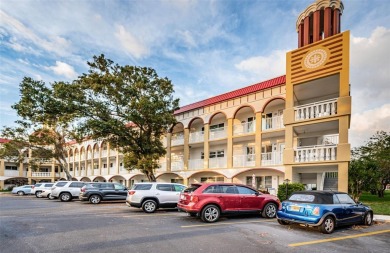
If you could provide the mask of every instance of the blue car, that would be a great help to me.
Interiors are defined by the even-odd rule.
[[[303,224],[307,226],[318,227],[322,233],[330,234],[334,231],[335,227],[345,225],[363,224],[368,226],[372,225],[373,219],[373,212],[371,208],[360,203],[356,203],[347,193],[328,191],[301,191],[299,192],[295,192],[290,196],[288,200],[282,202],[281,208],[277,213],[277,219],[280,225],[287,225],[293,223]]]
[[[35,185],[22,185],[24,186],[15,187],[12,189],[12,193],[15,194],[19,194],[17,195],[23,196],[21,195],[31,194],[32,188]]]

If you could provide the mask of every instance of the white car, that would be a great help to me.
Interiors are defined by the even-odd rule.
[[[42,191],[45,190],[51,189],[54,184],[53,182],[42,182],[44,183],[39,183],[35,184],[32,188],[31,194],[33,194],[38,198],[42,197],[41,196]]]
[[[74,198],[78,198],[80,193],[81,188],[86,184],[85,182],[73,181],[60,181],[56,183],[55,183],[51,189],[51,197],[55,198],[59,198],[61,201],[66,202],[70,201]]]
[[[127,194],[126,205],[133,207],[142,208],[144,212],[149,213],[153,213],[159,208],[176,208],[179,200],[180,194],[186,187],[185,185],[174,183],[144,182],[142,183],[136,183],[132,188]]]
[[[22,185],[24,186],[15,187],[12,189],[12,193],[14,194],[18,194],[20,196],[28,194],[31,194],[31,192],[33,185]]]
[[[51,189],[44,189],[46,190],[42,190],[42,192],[40,194],[40,198],[46,198],[53,199],[51,196]]]

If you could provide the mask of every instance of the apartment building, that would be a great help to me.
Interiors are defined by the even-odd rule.
[[[286,75],[280,76],[185,106],[174,112],[178,123],[162,139],[168,154],[160,160],[160,167],[156,172],[157,181],[178,182],[186,184],[215,181],[241,183],[275,194],[280,183],[287,182],[300,182],[306,185],[307,189],[329,189],[347,191],[348,181],[348,167],[350,159],[350,145],[348,141],[348,133],[351,111],[351,99],[349,89],[349,31],[340,33],[340,19],[343,9],[342,1],[332,0],[317,0],[300,14],[297,21],[298,49],[287,53]],[[86,181],[113,181],[129,186],[136,182],[148,180],[139,170],[128,171],[123,165],[123,154],[104,141],[87,140],[82,143],[70,143],[68,154],[68,168],[75,180]],[[15,177],[24,178],[31,183],[42,181],[54,181],[66,178],[53,161],[44,162],[39,170],[33,172],[22,165],[13,165],[1,160],[0,165],[0,186],[5,187],[5,181]]]

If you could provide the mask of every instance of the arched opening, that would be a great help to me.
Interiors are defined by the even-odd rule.
[[[252,187],[259,191],[268,193],[276,195],[279,184],[282,184],[284,179],[284,173],[278,169],[266,168],[262,168],[258,169],[252,169],[241,172],[237,174],[233,177],[233,183],[237,183],[247,185]]]
[[[227,178],[223,175],[217,172],[211,171],[203,171],[195,173],[194,174],[190,176],[188,182],[189,184],[196,183],[200,183],[219,182],[227,182]]]

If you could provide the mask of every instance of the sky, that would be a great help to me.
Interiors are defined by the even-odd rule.
[[[93,56],[102,54],[120,65],[132,65],[150,67],[156,70],[160,77],[168,77],[174,85],[175,97],[179,98],[182,106],[285,74],[286,53],[297,48],[296,20],[299,14],[315,0],[148,0],[141,1],[88,0],[0,0],[0,126],[13,126],[17,116],[11,106],[19,101],[19,84],[25,76],[48,83],[56,81],[71,81],[88,71],[87,61],[92,61]],[[378,130],[390,131],[390,0],[345,0],[341,23],[341,31],[351,30],[350,61],[350,76],[352,103],[352,118],[349,135],[351,147],[361,146]]]

